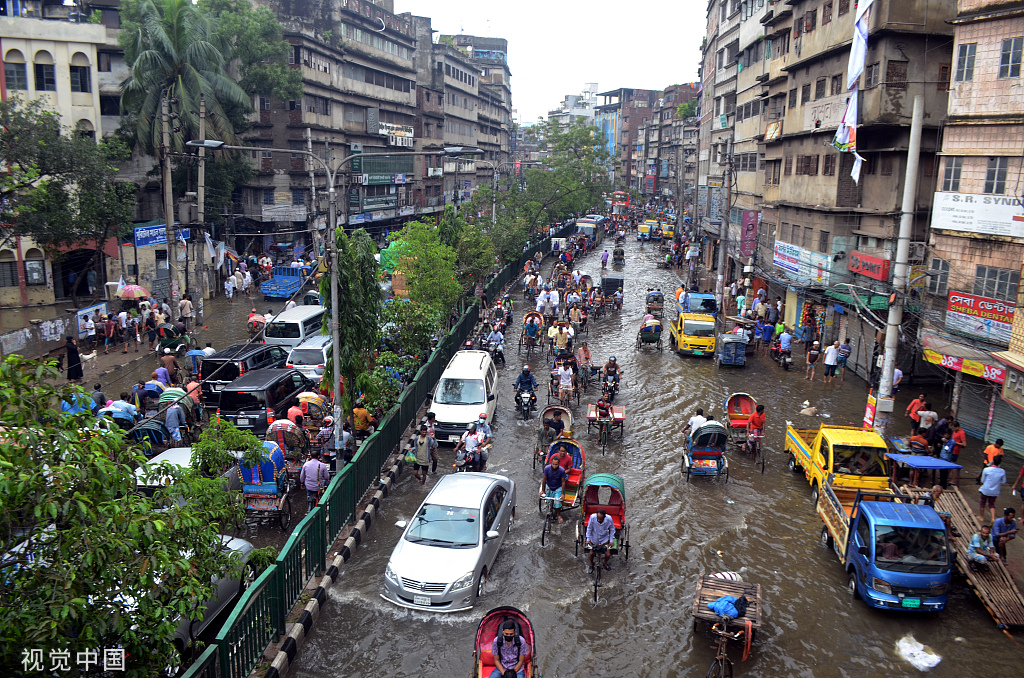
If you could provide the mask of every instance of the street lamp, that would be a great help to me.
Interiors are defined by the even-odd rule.
[[[477,160],[476,162],[485,164],[491,167],[492,171],[492,202],[491,219],[492,227],[496,226],[496,197],[498,189],[498,173],[502,167],[511,166],[509,163],[500,163],[496,166],[492,161],[482,160]]]
[[[466,146],[450,146],[438,151],[418,151],[406,153],[373,152],[348,155],[342,158],[332,170],[328,162],[308,150],[288,149],[229,145],[219,140],[202,139],[186,141],[186,146],[211,150],[231,150],[248,151],[259,150],[263,152],[300,154],[317,162],[324,170],[328,180],[329,214],[331,254],[331,292],[332,306],[331,323],[333,351],[333,365],[335,377],[334,390],[335,426],[336,444],[340,447],[341,416],[340,357],[337,347],[340,341],[338,286],[338,261],[337,240],[333,230],[337,228],[337,195],[335,189],[336,177],[339,170],[353,158],[378,157],[387,157],[399,155],[416,156],[445,156],[443,157],[483,154],[482,149]]]

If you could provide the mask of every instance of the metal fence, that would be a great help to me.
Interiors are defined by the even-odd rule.
[[[347,524],[355,518],[359,501],[365,492],[379,484],[381,469],[393,451],[400,445],[403,434],[436,384],[452,356],[471,335],[479,318],[479,306],[471,305],[444,338],[373,434],[363,441],[351,463],[335,475],[318,504],[295,528],[276,560],[242,595],[215,640],[185,672],[184,678],[243,678],[251,672],[263,655],[265,648],[285,633],[288,611],[298,602],[311,579],[322,574],[326,566],[327,552]],[[518,261],[503,268],[484,286],[490,299],[494,299],[505,285],[517,276],[528,258],[550,251],[551,243],[549,237],[527,249]],[[576,230],[573,224],[552,233],[552,237],[565,237]]]

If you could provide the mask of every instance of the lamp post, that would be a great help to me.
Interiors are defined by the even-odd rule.
[[[378,152],[351,154],[342,158],[332,169],[328,162],[308,150],[301,150],[273,148],[259,148],[263,152],[300,154],[315,161],[324,169],[328,182],[329,211],[328,215],[331,250],[331,299],[332,303],[331,324],[333,366],[335,378],[333,386],[334,398],[336,444],[340,445],[341,417],[342,404],[340,384],[341,374],[339,353],[337,349],[340,339],[338,286],[338,262],[337,239],[335,233],[337,226],[337,196],[335,188],[337,174],[341,168],[354,158],[402,156],[456,156],[482,154],[482,150],[474,147],[455,146],[447,147],[440,151],[419,151],[407,153],[398,153]],[[221,141],[204,139],[187,141],[186,146],[202,149],[252,151],[253,147],[228,145]]]
[[[496,166],[492,161],[482,160],[476,160],[477,163],[482,163],[488,166],[492,169],[492,180],[491,223],[493,228],[496,224],[496,197],[498,189],[498,173],[502,167],[511,167],[511,163],[500,163]]]

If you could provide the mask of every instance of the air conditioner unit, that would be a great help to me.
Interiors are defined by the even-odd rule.
[[[910,242],[908,261],[912,262],[923,262],[926,254],[926,242]]]

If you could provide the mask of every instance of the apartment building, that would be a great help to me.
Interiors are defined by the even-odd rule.
[[[678,209],[683,208],[681,184],[682,174],[680,170],[684,165],[684,121],[680,119],[677,110],[679,106],[698,98],[700,90],[692,83],[684,85],[671,85],[660,94],[651,110],[650,120],[646,123],[641,120],[641,138],[645,139],[643,166],[645,170],[645,179],[639,188],[647,200],[662,207]]]
[[[594,124],[604,133],[606,141],[606,150],[609,154],[609,166],[613,186],[617,188],[629,188],[638,186],[634,156],[637,144],[637,132],[640,124],[648,122],[651,115],[649,109],[656,100],[658,92],[651,90],[629,88],[620,88],[597,94],[602,100],[595,107]]]
[[[952,387],[951,405],[968,434],[985,439],[1003,438],[1008,449],[1024,452],[1024,399],[1019,395],[1024,384],[1024,352],[1021,345],[1019,284],[1024,247],[1024,212],[1019,181],[1024,143],[1024,82],[1020,71],[1024,46],[1024,3],[989,0],[959,0],[951,23],[955,31],[952,59],[944,60],[941,87],[948,87],[949,98],[936,181],[928,251],[928,272],[921,340],[925,362]]]

